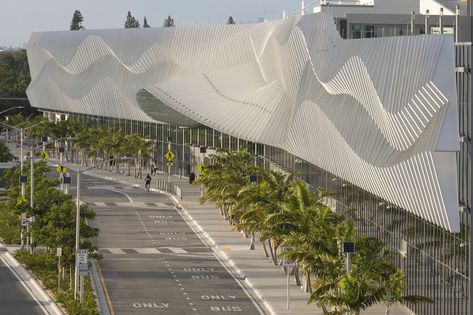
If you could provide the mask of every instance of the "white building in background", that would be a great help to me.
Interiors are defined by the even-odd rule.
[[[472,54],[471,17],[458,23],[455,13],[466,14],[467,1],[402,0],[305,2],[304,10],[287,19],[257,24],[116,30],[33,33],[27,49],[32,78],[28,93],[31,104],[44,112],[87,115],[142,123],[160,134],[161,147],[167,149],[167,129],[157,127],[166,124],[183,127],[174,129],[183,133],[182,139],[202,138],[198,128],[206,126],[213,130],[212,141],[224,145],[223,135],[237,140],[245,139],[269,149],[278,148],[310,168],[307,178],[317,181],[322,177],[346,199],[356,207],[360,231],[384,240],[401,254],[397,263],[405,270],[409,286],[408,293],[430,296],[437,301],[434,305],[411,306],[418,314],[433,315],[453,314],[466,315],[472,310],[471,252],[471,160],[469,156],[471,136],[471,58]],[[432,34],[451,34],[458,28],[457,36]]]
[[[328,14],[312,14],[266,23],[249,25],[138,29],[35,33],[31,36],[27,50],[32,78],[27,94],[33,107],[45,110],[161,122],[190,127],[201,124],[236,137],[281,148],[340,177],[449,231],[459,231],[456,166],[456,153],[458,149],[458,114],[454,76],[454,48],[452,38],[447,36],[385,38],[381,40],[341,40]]]

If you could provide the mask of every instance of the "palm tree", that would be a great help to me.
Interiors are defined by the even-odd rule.
[[[240,227],[248,229],[252,233],[258,233],[267,257],[271,256],[273,263],[277,265],[277,258],[273,249],[273,236],[270,232],[271,230],[266,224],[266,220],[269,215],[276,213],[280,213],[283,205],[286,201],[291,191],[296,175],[293,173],[288,176],[283,175],[280,171],[266,171],[260,170],[259,173],[260,182],[256,185],[248,185],[239,191],[238,196],[239,201],[235,206],[244,209],[239,212]],[[269,244],[270,255],[269,256],[264,242]]]
[[[337,256],[339,252],[339,244],[342,240],[351,238],[355,233],[351,225],[347,225],[343,228],[345,224],[345,214],[340,215],[332,211],[331,208],[321,203],[321,200],[327,196],[327,193],[319,191],[316,195],[312,194],[302,182],[298,182],[295,187],[293,195],[289,199],[284,212],[278,220],[286,220],[289,224],[283,224],[279,223],[287,235],[284,239],[284,245],[281,256],[289,260],[294,261],[303,268],[305,274],[304,281],[304,289],[307,293],[311,291],[311,275],[323,275],[324,268],[320,266],[324,257]]]
[[[135,133],[127,138],[127,145],[125,149],[129,152],[133,152],[133,156],[134,156],[136,160],[135,165],[135,177],[142,178],[142,172],[143,162],[150,159],[154,148],[154,142],[147,139],[142,138],[140,135]],[[138,166],[138,173],[136,170],[136,166]]]
[[[237,215],[233,206],[238,202],[238,193],[242,187],[248,184],[248,177],[255,169],[253,162],[253,158],[245,149],[237,152],[233,152],[225,150],[219,150],[217,153],[210,156],[210,164],[207,168],[205,174],[201,175],[196,182],[204,184],[207,189],[200,201],[202,202],[210,201],[215,202],[220,207],[223,214],[232,224]]]
[[[352,256],[352,263],[350,271],[347,273],[343,271],[344,258],[341,254],[337,256],[325,257],[324,266],[330,266],[332,271],[324,275],[318,274],[314,284],[314,289],[308,301],[313,302],[330,310],[331,314],[342,314],[348,312],[352,312],[359,315],[361,311],[381,301],[385,301],[388,309],[393,304],[403,301],[403,297],[399,292],[403,292],[402,285],[400,291],[396,292],[393,287],[395,285],[401,285],[400,280],[403,280],[400,273],[394,266],[392,260],[392,253],[388,246],[378,239],[362,236],[355,239],[356,251]],[[404,301],[429,301],[428,298],[416,296],[408,296]],[[390,283],[390,281],[398,281],[395,283]]]
[[[407,286],[404,273],[399,268],[393,273],[391,274],[387,280],[383,285],[386,291],[385,292],[381,299],[386,306],[386,310],[385,314],[389,315],[391,306],[401,303],[403,304],[410,303],[434,303],[434,300],[424,296],[416,295],[404,295]]]

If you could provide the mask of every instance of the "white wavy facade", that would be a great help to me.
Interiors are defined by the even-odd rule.
[[[453,38],[449,36],[429,35],[349,40],[340,39],[330,17],[322,14],[312,14],[262,24],[203,26],[191,27],[32,33],[27,50],[32,78],[27,93],[32,105],[45,110],[72,112],[153,122],[158,121],[190,126],[201,124],[243,139],[279,147],[332,173],[449,231],[459,231],[456,153],[459,149],[458,114],[455,83]]]

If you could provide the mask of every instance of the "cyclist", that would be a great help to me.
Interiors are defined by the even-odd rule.
[[[148,191],[150,190],[151,178],[150,174],[146,174],[148,175],[145,178],[145,190]]]

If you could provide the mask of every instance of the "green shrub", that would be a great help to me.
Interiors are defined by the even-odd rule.
[[[30,253],[26,250],[20,250],[15,253],[15,258],[29,268],[37,278],[42,281],[44,287],[54,293],[57,302],[61,304],[70,315],[98,315],[96,300],[91,284],[90,278],[86,276],[84,283],[84,300],[81,305],[78,301],[74,300],[74,289],[69,287],[70,279],[69,277],[73,277],[73,270],[71,274],[66,273],[65,277],[61,282],[61,287],[58,291],[58,282],[57,257],[53,254],[42,252]]]

